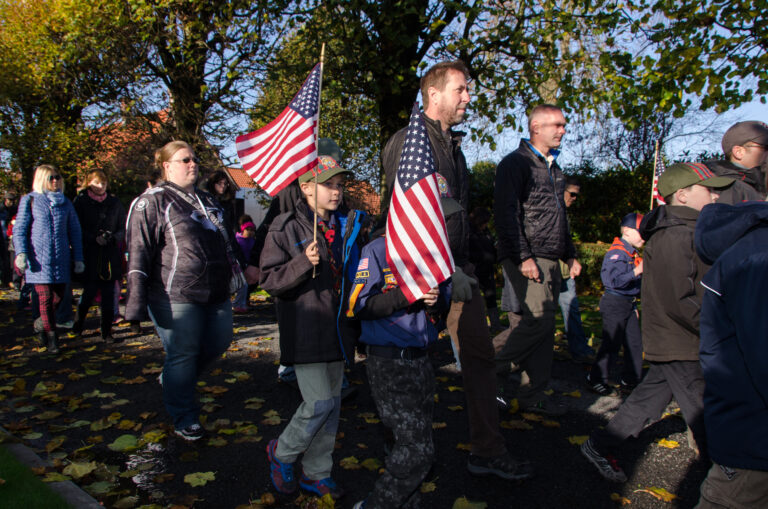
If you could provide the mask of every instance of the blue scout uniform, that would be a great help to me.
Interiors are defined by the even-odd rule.
[[[624,345],[624,364],[621,380],[622,385],[631,388],[639,383],[642,373],[642,340],[637,312],[636,299],[640,292],[641,282],[641,275],[636,276],[633,271],[642,260],[635,248],[624,239],[616,237],[604,258],[601,270],[601,278],[605,288],[605,292],[599,303],[602,319],[602,343],[588,377],[590,383],[606,383],[609,376],[610,367],[615,363],[620,347]]]
[[[347,314],[361,319],[361,342],[367,344],[367,372],[372,393],[382,422],[392,430],[395,442],[385,462],[386,468],[375,484],[365,503],[365,508],[376,509],[418,506],[419,486],[429,471],[434,457],[434,447],[432,439],[432,421],[435,385],[433,370],[427,354],[427,345],[438,338],[438,314],[446,313],[450,305],[449,284],[441,284],[437,303],[428,309],[421,300],[409,305],[386,261],[386,240],[381,235],[364,247],[350,296]]]

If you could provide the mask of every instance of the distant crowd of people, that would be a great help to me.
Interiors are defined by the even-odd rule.
[[[435,379],[427,351],[442,330],[448,330],[463,380],[470,437],[469,474],[521,481],[534,475],[533,462],[511,455],[499,425],[499,411],[516,398],[521,410],[556,417],[569,411],[548,389],[552,373],[557,308],[561,308],[571,358],[591,365],[585,383],[598,397],[626,397],[605,427],[595,429],[581,447],[582,455],[609,481],[626,482],[627,476],[614,455],[624,441],[657,420],[674,398],[692,434],[691,446],[714,463],[702,485],[698,508],[768,507],[768,313],[768,291],[768,210],[765,168],[768,151],[768,125],[755,121],[738,122],[722,137],[724,160],[673,164],[659,176],[657,186],[664,203],[643,214],[636,210],[623,217],[602,264],[602,340],[596,353],[590,346],[581,322],[575,282],[582,270],[565,211],[581,193],[579,181],[563,174],[557,160],[568,121],[560,107],[543,103],[529,111],[527,138],[497,165],[493,208],[470,208],[469,170],[460,144],[465,133],[457,131],[470,101],[468,71],[461,61],[434,64],[421,78],[422,119],[431,148],[447,234],[456,268],[451,277],[410,303],[399,286],[386,254],[386,209],[378,219],[348,208],[343,201],[345,182],[353,172],[342,167],[339,146],[322,139],[317,165],[279,192],[258,228],[248,215],[236,219],[233,189],[224,171],[212,174],[201,189],[198,160],[190,144],[173,140],[155,152],[156,174],[126,212],[101,171],[89,172],[73,204],[65,196],[60,171],[45,163],[36,169],[31,192],[20,198],[7,191],[0,214],[9,258],[2,259],[2,280],[32,294],[40,341],[51,353],[59,352],[59,325],[71,319],[73,332],[82,334],[90,305],[100,295],[100,336],[109,343],[123,277],[127,284],[124,316],[137,330],[141,321],[151,320],[167,354],[160,380],[165,405],[177,435],[188,441],[204,437],[195,387],[200,376],[231,345],[234,313],[248,312],[249,294],[257,285],[274,297],[280,336],[281,377],[296,384],[303,400],[283,430],[266,448],[272,482],[279,493],[306,492],[340,498],[344,489],[332,478],[334,446],[347,367],[354,363],[356,349],[365,354],[368,379],[381,421],[393,432],[383,473],[355,508],[384,509],[419,506],[420,486],[436,457],[432,437]],[[388,140],[381,157],[389,188],[383,193],[385,205],[396,183],[407,127]],[[73,319],[56,313],[70,306],[72,274],[79,274],[83,290]],[[501,326],[496,287],[503,286],[502,310],[507,312],[509,327]],[[496,263],[502,266],[504,281],[495,281]],[[487,228],[493,220],[495,239]]]

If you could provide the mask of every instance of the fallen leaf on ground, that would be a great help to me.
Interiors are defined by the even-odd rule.
[[[451,392],[459,391],[463,391],[464,390],[463,387],[457,386],[448,386],[447,389]]]
[[[530,421],[539,422],[543,421],[543,417],[541,415],[533,413],[522,413],[521,416],[524,419]]]
[[[194,487],[203,486],[209,482],[215,480],[215,473],[210,471],[206,472],[200,472],[184,475],[184,482]]]
[[[615,493],[611,493],[610,498],[613,502],[619,503],[622,505],[626,505],[631,504],[631,501],[625,497],[622,496],[618,493],[613,492]]]
[[[463,407],[460,405],[456,405],[452,406],[448,406],[447,409],[453,411],[459,411],[463,410]]]
[[[114,509],[130,509],[134,508],[139,501],[139,496],[128,496],[118,500],[110,506]]]
[[[124,434],[117,438],[115,441],[108,445],[108,449],[118,452],[125,452],[137,449],[138,447],[138,440],[136,436],[128,434]]]
[[[529,430],[534,429],[531,425],[523,421],[519,420],[512,420],[508,421],[500,421],[500,427],[506,429]]]
[[[443,422],[433,422],[432,424],[432,428],[435,429],[442,429],[447,427],[447,423]]]
[[[351,456],[342,459],[339,463],[341,467],[347,470],[358,470],[362,468],[357,458],[353,456]]]
[[[90,462],[74,462],[65,467],[62,472],[65,476],[66,475],[70,476],[75,479],[81,479],[95,470],[97,467],[95,460]]]
[[[486,509],[488,505],[484,502],[476,502],[468,500],[466,497],[461,497],[456,499],[451,509]]]
[[[468,443],[457,443],[456,448],[456,449],[461,450],[470,451],[471,449],[471,445]]]
[[[358,417],[364,419],[366,423],[371,424],[375,424],[380,422],[380,419],[376,418],[375,414],[371,412],[366,412],[358,414]]]
[[[573,391],[568,393],[564,393],[563,395],[575,398],[581,398],[582,395],[580,391],[579,390],[575,390]]]
[[[582,435],[578,436],[571,436],[567,437],[568,441],[573,445],[581,445],[589,439],[589,435]]]
[[[662,447],[670,449],[674,449],[679,447],[680,445],[677,441],[664,439],[660,439],[655,442],[661,447]]]
[[[381,461],[375,458],[368,458],[359,464],[370,471],[375,471],[379,469],[382,465]]]
[[[62,474],[58,472],[48,472],[42,479],[42,481],[48,483],[53,482],[70,481],[71,478]]]
[[[420,488],[420,492],[422,493],[426,493],[433,492],[436,490],[436,484],[434,481],[438,480],[437,479],[436,477],[433,481],[425,481],[421,484]]]
[[[662,501],[666,502],[670,502],[673,500],[679,498],[674,494],[669,492],[663,488],[654,487],[650,487],[646,489],[635,490],[635,492],[642,492],[647,493]]]
[[[562,426],[559,422],[551,420],[545,420],[541,423],[543,427],[558,428]]]

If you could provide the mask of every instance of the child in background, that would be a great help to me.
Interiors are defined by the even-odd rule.
[[[637,251],[644,243],[638,229],[643,218],[642,214],[630,213],[621,220],[621,238],[614,238],[612,246],[605,255],[601,270],[601,277],[605,290],[599,306],[602,318],[602,342],[591,370],[587,377],[587,384],[592,391],[603,396],[614,396],[617,392],[607,383],[611,368],[615,365],[620,347],[624,345],[624,364],[620,384],[622,390],[629,391],[638,384],[642,373],[642,344],[636,299],[640,293],[643,262]]]
[[[254,223],[250,221],[246,221],[240,225],[240,232],[236,232],[236,240],[242,254],[244,260],[248,260],[252,249],[255,243],[255,236],[256,228]],[[249,297],[252,286],[248,285],[244,285],[237,293],[233,305],[233,312],[237,314],[247,313],[249,310]]]
[[[260,286],[275,297],[280,337],[280,364],[294,366],[303,401],[279,437],[270,441],[267,450],[273,484],[279,493],[292,494],[299,488],[320,496],[327,494],[339,499],[343,492],[331,477],[333,453],[340,412],[340,395],[345,360],[353,359],[353,347],[358,334],[341,309],[359,258],[357,240],[365,213],[353,210],[347,215],[340,212],[345,175],[352,172],[339,167],[332,157],[320,156],[317,167],[298,178],[303,199],[296,204],[296,209],[277,216],[270,226],[260,258]],[[294,473],[295,461],[303,454],[300,480]],[[317,241],[312,239],[316,212]]]

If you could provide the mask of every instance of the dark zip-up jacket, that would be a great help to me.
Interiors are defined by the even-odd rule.
[[[696,247],[701,258],[714,264],[701,282],[705,290],[702,304],[700,359],[706,386],[704,394],[704,417],[710,456],[721,466],[768,471],[768,343],[768,294],[764,288],[768,279],[768,203],[752,203],[733,206],[717,203],[703,208],[696,226]]]
[[[749,169],[740,167],[726,160],[711,160],[703,162],[710,170],[718,176],[727,177],[734,179],[734,183],[724,188],[717,189],[719,196],[718,203],[732,204],[733,205],[747,201],[763,201],[766,195],[764,185],[762,181],[762,174],[759,168],[755,168]]]
[[[313,215],[305,201],[297,203],[296,210],[277,216],[270,226],[261,255],[260,264],[261,271],[260,286],[276,298],[276,307],[280,337],[281,364],[289,365],[354,359],[352,353],[355,342],[359,334],[359,322],[352,323],[342,312],[341,302],[345,302],[359,259],[360,248],[358,242],[365,215],[362,211],[351,211],[346,217],[337,212],[336,217],[340,224],[343,238],[342,256],[344,281],[339,296],[334,290],[335,278],[329,263],[327,241],[321,233],[317,237],[320,259],[315,278],[312,277],[312,265],[304,252],[313,239]]]
[[[494,213],[498,245],[498,260],[510,259],[517,265],[529,258],[538,257],[554,260],[567,260],[576,257],[576,251],[571,239],[564,201],[565,177],[555,161],[549,167],[545,158],[534,152],[525,140],[521,140],[519,148],[502,159],[496,169]]]
[[[641,293],[643,308],[641,323],[645,358],[650,361],[660,362],[677,361],[699,361],[699,322],[703,290],[699,283],[709,267],[696,254],[694,244],[694,232],[698,211],[687,206],[663,205],[645,215],[639,229],[641,236],[646,241],[643,259],[644,266]]]
[[[450,195],[461,205],[462,210],[446,217],[446,227],[450,246],[456,267],[464,267],[469,261],[469,225],[467,213],[469,205],[469,174],[465,158],[461,148],[461,142],[466,133],[451,130],[443,131],[440,122],[431,119],[422,113],[432,148],[437,173],[443,176],[446,181]],[[387,143],[382,153],[382,163],[385,171],[387,191],[384,203],[388,208],[394,185],[407,127],[394,134]]]
[[[128,267],[127,278],[129,294],[126,306],[126,320],[145,319],[147,302],[155,299],[179,303],[220,304],[230,298],[229,285],[232,274],[232,268],[228,259],[226,241],[215,225],[194,207],[168,188],[173,187],[183,193],[179,187],[169,181],[147,190],[131,204],[127,222]],[[209,215],[215,213],[221,222],[224,213],[210,194],[199,189],[194,189]]]

